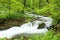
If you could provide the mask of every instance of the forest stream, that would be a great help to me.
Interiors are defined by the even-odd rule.
[[[20,35],[25,34],[23,35],[28,34],[28,35],[33,34],[37,34],[44,33],[45,34],[48,30],[49,27],[53,25],[52,24],[53,19],[51,18],[38,15],[34,14],[30,14],[26,13],[26,15],[28,15],[32,17],[35,17],[36,19],[34,21],[25,23],[19,26],[15,26],[8,29],[2,30],[0,30],[0,38],[5,38],[3,37],[10,38],[11,38],[15,36],[16,35]],[[43,27],[40,28],[40,27],[43,23]]]

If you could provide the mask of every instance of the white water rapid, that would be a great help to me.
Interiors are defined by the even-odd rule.
[[[47,27],[50,27],[52,24],[52,20],[53,22],[52,18],[45,17],[38,15],[25,13],[28,15],[32,17],[33,17],[37,18],[38,16],[38,19],[32,22],[29,22],[24,24],[19,27],[17,26],[10,28],[6,30],[0,31],[0,38],[4,38],[4,37],[8,38],[12,38],[14,36],[20,34],[18,35],[25,34],[33,34],[37,33],[35,34],[46,33],[48,31]],[[40,23],[41,24],[42,23],[46,23],[45,24],[44,28],[38,29],[37,29]]]

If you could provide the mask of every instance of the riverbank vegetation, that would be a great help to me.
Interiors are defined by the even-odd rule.
[[[29,36],[25,36],[21,35],[20,37],[16,37],[15,35],[15,38],[9,39],[7,40],[60,40],[60,33],[54,35],[53,31],[50,31],[45,34],[37,35],[39,34],[34,34]],[[1,40],[6,40],[6,38],[2,38],[4,39],[0,39]]]
[[[42,16],[50,17],[53,18],[53,25],[51,26],[52,28],[51,28],[53,31],[55,31],[56,33],[60,33],[60,0],[0,0],[0,28],[1,30],[6,29],[12,27],[12,26],[18,26],[29,21],[31,21],[34,19],[34,17],[31,17],[27,15],[25,13],[31,13],[32,14],[42,15]],[[55,37],[52,37],[52,35],[51,35],[51,40],[58,40],[59,39],[59,36],[60,34],[55,35]],[[39,39],[39,36],[36,37],[37,40]],[[50,35],[49,36],[46,36],[47,39],[48,40],[48,37],[50,37]],[[29,37],[29,40],[32,40],[31,37]],[[45,37],[42,37],[43,39],[42,40],[45,40]],[[58,36],[57,36],[58,35]],[[35,38],[34,38],[35,39]],[[56,38],[56,39],[55,39]],[[49,39],[50,40],[50,39]]]

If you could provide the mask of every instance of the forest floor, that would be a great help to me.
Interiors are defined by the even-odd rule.
[[[0,30],[4,30],[15,26],[19,26],[23,24],[25,22],[22,20],[8,20],[6,21],[2,24],[0,24]]]

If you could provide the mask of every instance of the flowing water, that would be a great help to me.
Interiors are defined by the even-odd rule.
[[[24,24],[19,27],[17,26],[10,28],[6,30],[0,31],[0,38],[5,38],[3,37],[12,38],[14,36],[20,34],[18,35],[25,34],[35,34],[46,33],[48,31],[47,27],[50,27],[52,24],[52,20],[53,22],[52,18],[45,17],[38,15],[34,14],[30,14],[26,13],[28,15],[32,17],[35,17],[37,19],[35,21],[29,22]],[[43,28],[39,29],[38,30],[39,24],[41,24],[44,23],[45,24]]]

